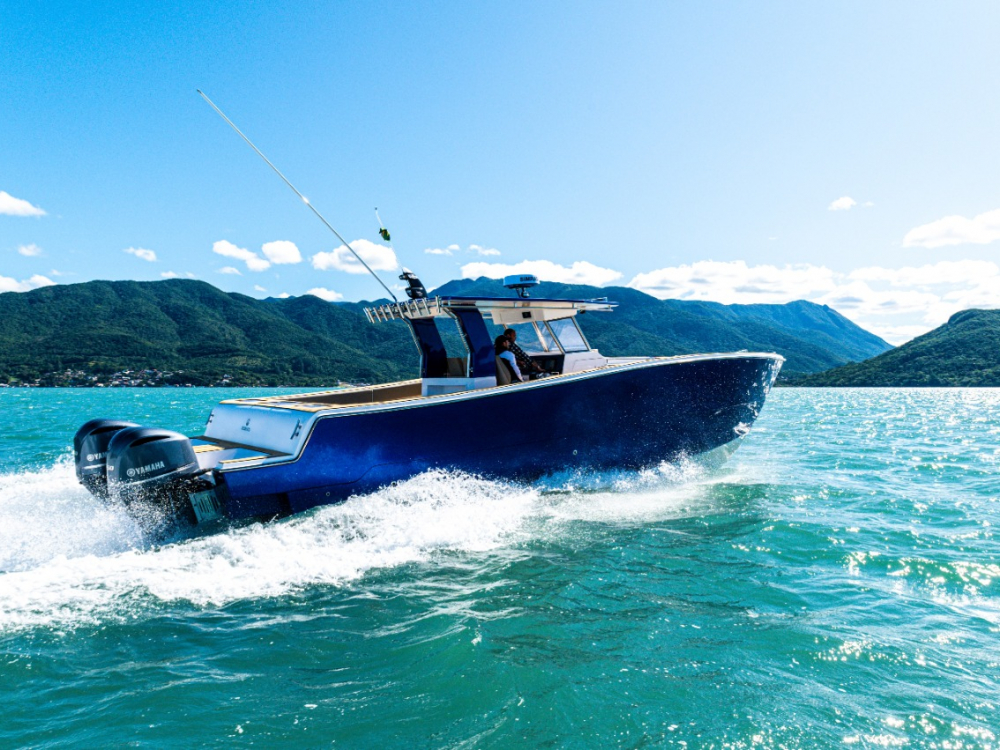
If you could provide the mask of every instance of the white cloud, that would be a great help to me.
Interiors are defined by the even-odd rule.
[[[179,273],[172,271],[168,271],[164,272],[161,272],[160,276],[165,279],[183,278],[192,279],[196,278],[195,274],[191,273],[192,272]]]
[[[37,288],[56,285],[56,282],[53,281],[42,275],[32,275],[28,281],[33,288]]]
[[[612,283],[623,275],[619,272],[583,261],[574,262],[569,268],[547,260],[527,261],[510,264],[475,262],[462,266],[461,271],[464,278],[477,278],[481,276],[496,278],[517,274],[534,274],[541,280],[575,284],[601,286]]]
[[[844,196],[835,200],[828,206],[828,210],[833,211],[844,210],[848,210],[857,205],[856,201],[852,198],[848,196]]]
[[[231,266],[226,266],[218,269],[218,273],[222,274],[231,275],[242,275],[240,271],[236,268]]]
[[[943,261],[918,267],[905,267],[894,269],[879,267],[865,267],[852,271],[849,275],[851,279],[866,281],[882,281],[894,286],[912,286],[946,284],[963,284],[975,279],[983,279],[1000,275],[1000,268],[994,262],[975,260],[962,260],[958,261]]]
[[[399,265],[394,251],[390,248],[361,238],[350,243],[350,247],[361,256],[368,265],[375,271],[388,271],[395,270]],[[363,274],[367,272],[346,246],[341,246],[330,252],[323,252],[313,255],[311,259],[313,267],[319,270],[337,270],[354,274]]]
[[[930,312],[941,302],[941,296],[933,292],[916,289],[873,289],[869,284],[859,281],[853,281],[839,286],[832,291],[813,300],[822,304],[827,304],[846,316],[856,320],[878,318],[897,315],[917,315],[930,322],[934,319]],[[936,319],[935,324],[945,322]]]
[[[254,290],[260,292],[267,292],[267,289],[259,285],[254,285]]]
[[[423,251],[427,254],[436,255],[451,256],[462,251],[460,246],[456,244],[452,244],[444,248],[428,248]],[[468,246],[466,252],[476,254],[480,256],[500,256],[501,252],[494,248],[486,248],[479,245],[473,244]]]
[[[16,198],[4,191],[0,191],[0,215],[21,216],[40,216],[47,215],[45,211],[24,200]]]
[[[305,294],[316,296],[328,302],[335,302],[343,299],[343,295],[335,291],[320,287],[308,290]]]
[[[123,250],[123,252],[133,255],[148,262],[156,262],[157,258],[155,253],[153,250],[142,248],[129,247]]]
[[[283,299],[289,298],[291,296],[288,292],[283,292],[278,295],[278,298]]]
[[[0,293],[5,292],[24,292],[43,287],[55,285],[55,282],[42,275],[33,275],[29,279],[19,282],[15,279],[8,277],[0,276]]]
[[[794,265],[780,267],[767,265],[749,266],[743,261],[722,262],[704,261],[639,274],[629,282],[630,286],[660,298],[715,301],[727,304],[767,303],[779,304],[801,299],[828,305],[861,326],[897,345],[942,324],[958,310],[973,308],[991,308],[1000,306],[1000,266],[990,261],[958,260],[913,267],[889,268],[875,266],[860,268],[848,273],[841,273],[822,266]]]
[[[834,290],[837,285],[834,272],[825,267],[808,265],[787,265],[783,267],[764,265],[750,267],[743,261],[722,262],[700,261],[692,264],[664,268],[636,275],[627,285],[660,298],[714,301],[726,304],[781,303],[804,298],[808,299]]]
[[[32,243],[33,244],[21,245],[18,249],[18,253],[23,256],[30,257],[36,257],[42,255],[42,248]]]
[[[220,255],[245,262],[248,269],[257,272],[267,270],[271,265],[270,261],[262,258],[255,253],[244,248],[241,248],[226,240],[221,240],[213,243],[213,252]]]
[[[272,264],[293,264],[300,263],[302,259],[301,253],[295,244],[290,241],[281,240],[265,243],[262,247],[263,254]]]
[[[494,248],[487,248],[474,244],[469,246],[469,250],[476,253],[481,256],[497,256],[501,255],[500,251]]]
[[[1000,208],[977,215],[971,219],[957,215],[948,216],[933,222],[919,226],[909,231],[903,239],[903,247],[919,247],[934,248],[967,243],[974,244],[988,244],[1000,239]]]

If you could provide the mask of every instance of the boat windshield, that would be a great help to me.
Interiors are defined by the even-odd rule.
[[[545,351],[550,352],[558,352],[559,348],[551,332],[543,322],[534,324],[534,328],[535,340],[541,340]]]
[[[565,352],[576,352],[589,350],[589,346],[583,336],[574,318],[564,318],[555,320],[548,321],[548,325],[552,332],[558,340],[561,347]]]
[[[508,326],[517,333],[517,343],[527,354],[544,354],[548,352],[558,352],[558,348],[553,337],[543,323],[521,323]]]

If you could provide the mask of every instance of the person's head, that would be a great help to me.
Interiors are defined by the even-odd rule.
[[[504,331],[503,335],[507,338],[512,342],[516,342],[517,336],[516,330],[508,328]]]
[[[501,335],[496,337],[495,342],[495,354],[499,355],[500,354],[508,350],[509,346],[509,340],[505,335]]]

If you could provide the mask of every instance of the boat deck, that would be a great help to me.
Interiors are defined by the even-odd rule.
[[[472,392],[464,391],[428,396],[422,395],[422,381],[417,379],[370,386],[364,386],[291,395],[257,397],[223,400],[222,404],[286,409],[313,413],[351,407],[432,399]],[[683,362],[701,359],[712,359],[738,357],[761,357],[774,358],[775,354],[750,352],[724,353],[647,357],[627,357],[611,358],[601,367],[554,375],[539,379],[491,387],[500,388],[519,388],[552,383],[586,374],[655,362]]]
[[[471,391],[459,391],[446,394],[422,395],[422,380],[415,379],[371,386],[365,386],[302,394],[245,398],[225,400],[220,403],[281,408],[312,412],[326,411],[332,409],[378,404],[399,403],[412,400],[434,398],[440,395],[456,395]],[[586,372],[612,368],[632,362],[666,358],[631,358],[626,362],[612,362],[601,367],[569,373],[550,375],[542,379],[487,387],[502,388],[521,387],[543,380],[549,382]]]
[[[421,398],[421,379],[416,379],[372,386],[365,386],[301,394],[225,400],[221,403],[296,409],[302,411],[322,411],[335,408],[383,403],[399,402]]]

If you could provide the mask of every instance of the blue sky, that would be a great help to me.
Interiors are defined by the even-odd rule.
[[[823,302],[896,343],[942,323],[959,308],[994,306],[1000,292],[1000,44],[1000,7],[993,3],[354,3],[19,3],[0,0],[0,291],[22,291],[48,283],[192,276],[253,296],[316,293],[331,299],[373,299],[381,289],[346,257],[338,242],[195,93],[200,87],[232,118],[391,283],[397,261],[434,285],[452,278],[527,269],[549,279],[635,286],[658,296],[738,302],[781,302],[801,298]],[[375,205],[394,236],[391,250],[378,240]]]

